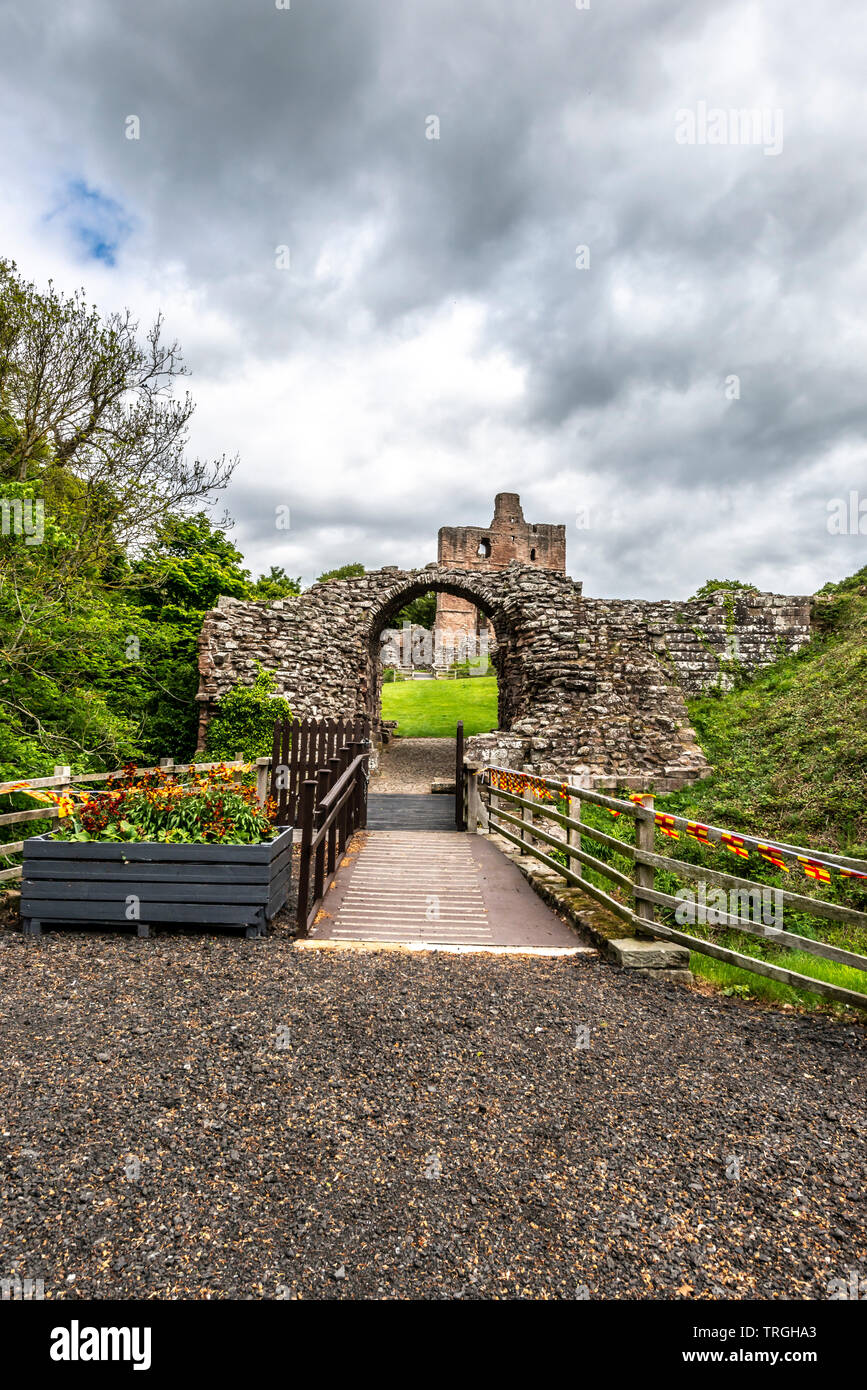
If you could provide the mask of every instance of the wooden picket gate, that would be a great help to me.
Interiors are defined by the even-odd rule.
[[[300,826],[301,785],[306,781],[316,779],[320,770],[332,767],[332,762],[354,743],[369,744],[370,720],[364,716],[351,719],[285,719],[275,723],[270,764],[269,793],[278,805],[277,824],[281,826]]]

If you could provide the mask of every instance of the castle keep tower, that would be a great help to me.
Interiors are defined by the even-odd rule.
[[[438,564],[452,568],[482,570],[503,570],[512,560],[565,574],[565,525],[530,524],[525,521],[518,493],[499,493],[495,499],[494,517],[488,527],[441,527],[438,534]],[[471,656],[479,650],[478,641],[484,632],[489,632],[489,650],[493,643],[493,634],[483,615],[463,598],[439,592],[435,628],[438,647],[441,641],[446,652],[454,652],[456,658],[465,649]]]

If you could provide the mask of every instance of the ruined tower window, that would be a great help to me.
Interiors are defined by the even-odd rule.
[[[487,538],[481,538],[477,551],[477,555],[482,558],[490,558],[491,552],[491,541]]]
[[[535,562],[536,556],[536,552],[535,548],[531,548],[530,553],[530,560]]]

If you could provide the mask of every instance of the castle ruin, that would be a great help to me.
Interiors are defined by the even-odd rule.
[[[347,579],[314,584],[300,595],[263,603],[223,597],[204,620],[199,647],[200,745],[223,695],[236,684],[251,685],[260,666],[276,673],[278,689],[298,717],[369,717],[378,729],[383,673],[381,637],[407,602],[433,591],[441,595],[437,622],[459,639],[489,622],[494,633],[498,699],[497,730],[468,739],[467,756],[534,772],[568,774],[591,786],[624,782],[636,789],[669,790],[707,774],[709,766],[690,723],[684,697],[731,685],[736,670],[751,672],[802,646],[811,636],[812,598],[725,589],[687,600],[592,599],[565,572],[565,527],[525,523],[517,494],[503,493],[496,498],[494,519],[489,527],[443,527],[439,534],[439,560],[414,571],[392,566]]]
[[[448,568],[487,571],[503,570],[512,562],[565,574],[566,552],[565,525],[532,524],[525,521],[519,495],[514,493],[498,493],[495,499],[493,519],[487,527],[445,526],[438,531],[438,565]],[[496,640],[492,624],[478,608],[460,596],[439,591],[434,634],[436,651],[443,654],[442,664],[467,656],[472,660],[479,652],[493,654]]]

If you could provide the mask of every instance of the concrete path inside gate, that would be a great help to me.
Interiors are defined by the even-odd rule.
[[[380,751],[378,770],[371,775],[370,792],[382,794],[415,794],[430,793],[433,782],[455,781],[455,737],[447,738],[396,738]]]
[[[345,855],[307,942],[370,942],[464,949],[508,949],[561,954],[596,954],[595,949],[555,915],[536,895],[516,867],[482,836],[450,830],[367,830],[359,834]]]

